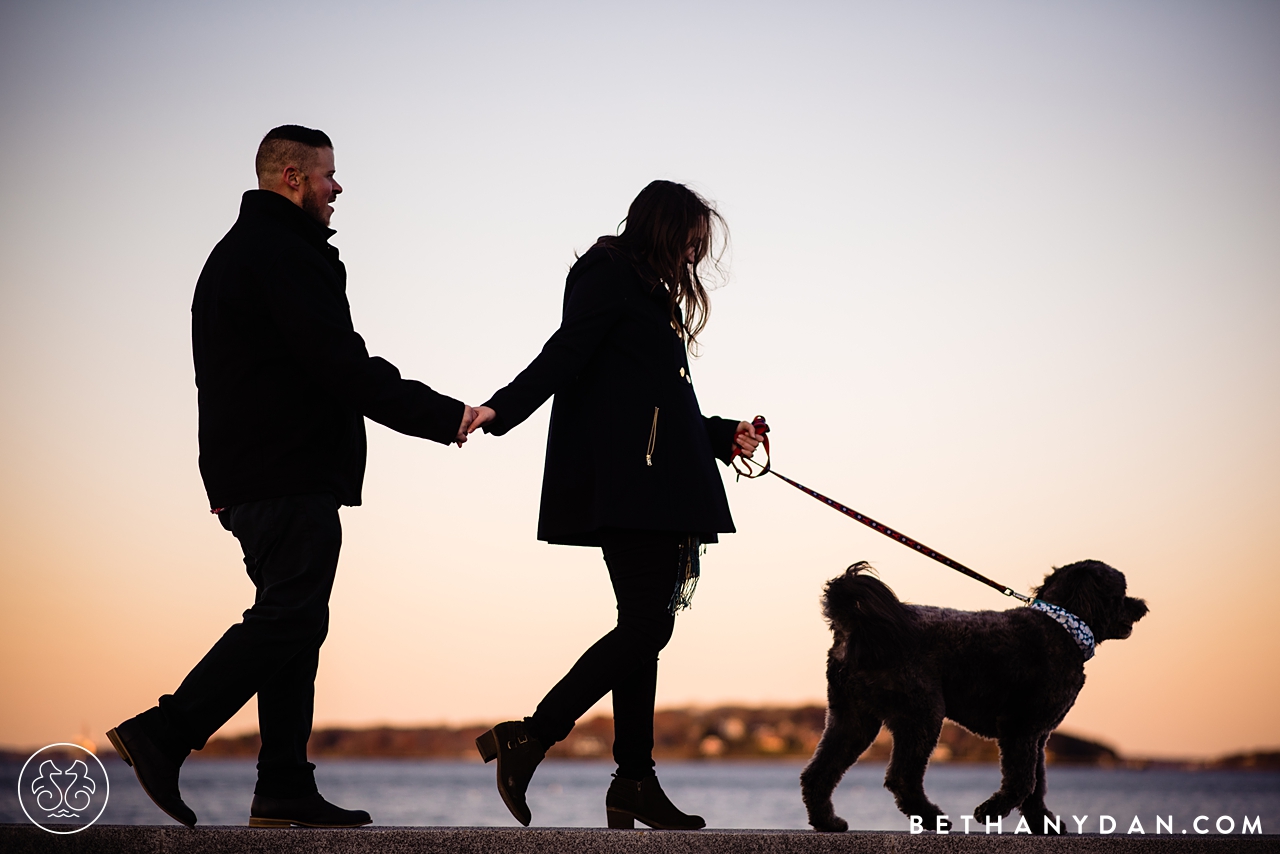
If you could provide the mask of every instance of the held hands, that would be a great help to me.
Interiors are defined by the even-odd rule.
[[[476,415],[476,409],[465,404],[459,429],[455,437],[454,441],[460,449],[466,441],[469,431],[469,427],[473,422]]]
[[[473,407],[464,404],[464,410],[460,426],[454,441],[459,448],[466,442],[470,434],[486,423],[493,420],[496,416],[495,410],[487,406]]]
[[[492,408],[483,405],[475,408],[475,417],[467,430],[468,434],[480,428],[485,424],[492,421],[496,418],[496,413]]]

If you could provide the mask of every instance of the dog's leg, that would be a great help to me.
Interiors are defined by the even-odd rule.
[[[1037,754],[1034,789],[1020,807],[1021,813],[1028,821],[1034,834],[1041,834],[1045,832],[1045,819],[1055,819],[1054,814],[1046,808],[1044,801],[1047,790],[1045,759],[1045,748],[1050,734],[1045,732],[1039,739],[1037,745]],[[1049,830],[1050,835],[1055,831]]]
[[[1001,788],[974,810],[974,817],[981,821],[1007,816],[1012,810],[1028,800],[1036,787],[1038,746],[1040,742],[1040,734],[1021,732],[1016,733],[1002,731],[998,740],[1002,777]],[[1041,832],[1042,828],[1033,828],[1033,832]]]
[[[841,832],[847,830],[847,822],[835,814],[832,802],[832,794],[846,771],[873,742],[880,729],[880,720],[864,710],[847,707],[842,709],[832,705],[828,710],[823,734],[813,756],[801,774],[802,796],[811,826],[820,831]]]
[[[885,779],[885,787],[894,795],[897,806],[906,816],[923,816],[925,828],[934,829],[937,816],[943,815],[941,809],[931,802],[925,794],[923,782],[928,760],[938,741],[943,719],[940,702],[937,710],[920,710],[918,715],[891,718],[887,723],[893,735],[894,741],[891,758]]]

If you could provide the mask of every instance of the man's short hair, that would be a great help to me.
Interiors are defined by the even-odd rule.
[[[293,165],[305,172],[314,164],[317,150],[334,147],[329,136],[322,131],[297,125],[283,125],[270,130],[261,142],[256,155],[255,167],[260,184],[272,184],[287,166]]]

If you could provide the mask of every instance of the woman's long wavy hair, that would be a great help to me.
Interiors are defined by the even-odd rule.
[[[705,328],[710,308],[708,294],[698,270],[705,262],[723,279],[721,260],[728,242],[728,225],[708,201],[683,184],[657,179],[644,188],[631,203],[621,235],[600,237],[596,244],[619,252],[628,258],[640,274],[655,290],[660,288],[667,293],[671,320],[683,327],[691,352],[696,355],[698,334]],[[690,247],[694,250],[692,262],[687,258]]]

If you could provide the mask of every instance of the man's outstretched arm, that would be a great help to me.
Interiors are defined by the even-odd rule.
[[[317,383],[362,414],[398,432],[443,443],[464,441],[475,412],[461,401],[442,394],[419,381],[403,378],[397,368],[386,360],[369,354],[362,337],[354,330],[347,300],[328,270],[299,268],[282,264],[275,270],[266,293],[268,313],[291,353]]]

